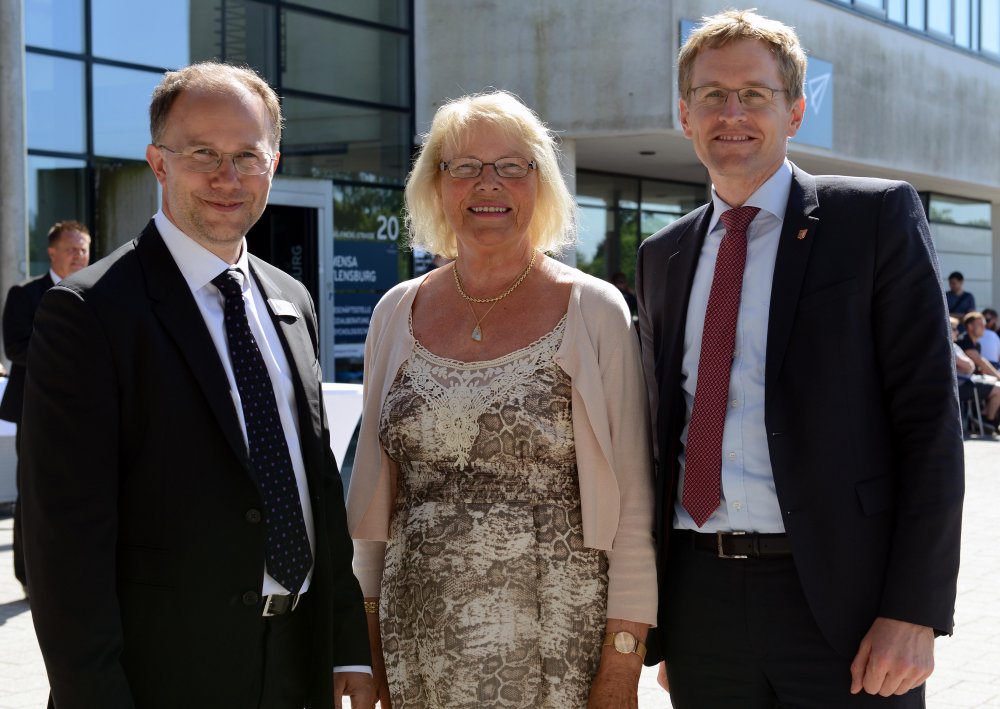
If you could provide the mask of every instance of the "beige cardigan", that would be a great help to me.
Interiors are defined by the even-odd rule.
[[[625,303],[616,287],[579,271],[570,295],[564,338],[554,360],[571,377],[574,439],[581,496],[584,542],[588,547],[605,550],[609,561],[609,590],[607,616],[655,625],[657,606],[655,555],[652,535],[653,493],[648,425],[647,395],[640,360],[637,338]],[[381,447],[378,430],[382,406],[400,366],[409,358],[415,344],[409,325],[411,308],[423,277],[398,284],[383,296],[374,311],[366,343],[362,422],[347,503],[348,524],[355,541],[354,568],[366,597],[378,597],[398,468]]]

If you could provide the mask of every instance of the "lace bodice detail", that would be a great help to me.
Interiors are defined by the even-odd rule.
[[[399,410],[397,396],[419,398],[423,402],[419,435],[421,449],[435,451],[436,460],[448,461],[461,470],[469,465],[475,444],[481,433],[481,417],[492,409],[500,416],[529,417],[536,421],[533,402],[547,408],[549,403],[536,391],[539,385],[549,388],[553,386],[568,395],[569,378],[552,360],[561,343],[565,327],[565,316],[553,330],[526,347],[494,360],[467,363],[437,356],[418,343],[412,355],[402,367],[384,405],[380,425],[387,451],[393,457],[409,458],[415,452],[404,442],[402,450],[391,442],[390,411]],[[572,440],[571,420],[567,409],[563,415],[547,416],[547,425],[538,428],[551,447]],[[416,422],[410,421],[403,427],[412,427]]]

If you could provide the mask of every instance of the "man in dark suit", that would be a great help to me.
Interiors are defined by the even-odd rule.
[[[21,419],[27,352],[33,328],[35,313],[44,293],[56,283],[89,265],[91,237],[86,226],[75,220],[59,221],[49,229],[47,251],[50,262],[50,269],[43,275],[12,287],[8,293],[4,304],[2,333],[5,353],[11,361],[9,377],[0,406],[0,418],[18,424],[15,440],[15,450],[20,456]],[[20,500],[18,496],[14,510],[13,544],[14,572],[27,597],[27,581],[24,568],[23,541],[21,529]],[[20,491],[20,464],[16,476],[16,488]]]
[[[292,709],[329,707],[345,693],[360,707],[371,701],[370,664],[363,599],[351,569],[352,545],[346,526],[341,479],[331,451],[321,392],[317,324],[312,300],[300,282],[247,253],[245,235],[264,209],[278,155],[282,117],[276,95],[253,71],[206,62],[167,74],[153,93],[148,161],[162,188],[162,207],[139,237],[47,293],[38,311],[29,356],[24,412],[26,558],[34,622],[58,709]]]
[[[680,114],[683,129],[712,179],[712,201],[649,238],[640,248],[637,273],[640,326],[657,455],[660,617],[650,656],[665,660],[672,702],[679,709],[718,707],[923,707],[923,683],[932,670],[934,637],[952,632],[964,482],[962,442],[947,316],[928,228],[917,193],[903,182],[805,174],[786,160],[786,143],[803,121],[805,57],[793,29],[750,12],[730,11],[705,20],[686,41],[679,58]]]

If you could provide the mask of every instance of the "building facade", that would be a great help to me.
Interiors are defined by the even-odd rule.
[[[45,268],[44,232],[57,219],[78,218],[94,230],[94,259],[136,235],[157,207],[158,187],[144,162],[149,94],[163,71],[208,58],[251,65],[279,90],[287,120],[278,175],[266,216],[250,236],[251,249],[300,277],[311,289],[320,311],[327,379],[354,381],[360,376],[360,355],[371,307],[386,288],[426,267],[402,245],[402,188],[412,151],[442,100],[496,86],[517,93],[561,135],[564,173],[579,202],[580,241],[568,260],[596,275],[633,274],[635,251],[643,238],[707,200],[709,178],[680,130],[675,58],[684,35],[703,16],[729,5],[689,0],[5,0],[0,17],[0,196],[0,290]],[[990,107],[1000,102],[1000,0],[756,0],[757,11],[795,26],[810,56],[805,127],[789,146],[790,159],[810,172],[869,175],[909,180],[923,195],[944,274],[959,269],[981,308],[1000,302],[1000,137]]]

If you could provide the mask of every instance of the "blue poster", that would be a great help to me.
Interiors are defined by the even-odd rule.
[[[335,241],[335,252],[332,265],[332,276],[336,286],[338,300],[341,291],[350,290],[386,291],[399,281],[398,264],[398,250],[395,242],[357,241],[339,239]]]
[[[805,93],[806,107],[803,122],[797,134],[792,140],[795,142],[833,149],[833,130],[834,98],[833,87],[834,69],[832,63],[813,57],[809,57],[805,83]]]

